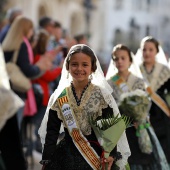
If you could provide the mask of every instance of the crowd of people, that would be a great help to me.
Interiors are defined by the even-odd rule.
[[[88,44],[86,35],[80,34],[73,37],[64,34],[61,23],[46,16],[39,19],[39,28],[35,29],[32,20],[24,16],[21,9],[13,8],[8,13],[8,18],[9,22],[0,32],[0,73],[0,89],[1,93],[0,100],[0,119],[0,169],[5,170],[25,170],[29,167],[24,150],[27,141],[26,134],[28,130],[27,124],[30,122],[33,128],[30,133],[35,136],[35,140],[31,141],[32,147],[43,155],[40,161],[43,170],[88,170],[92,169],[99,170],[99,164],[108,163],[108,170],[118,169],[147,170],[170,170],[170,164],[170,123],[170,70],[168,61],[159,43],[154,37],[148,36],[142,39],[136,54],[133,54],[131,50],[123,44],[118,44],[114,46],[111,55],[112,57],[106,74],[103,73],[100,63],[96,54]],[[145,124],[139,124],[142,123],[132,119],[131,124],[122,134],[115,147],[109,154],[107,158],[101,159],[103,152],[103,148],[97,143],[99,142],[89,121],[89,116],[96,120],[102,118],[106,118],[110,115],[116,116],[120,111],[121,116],[125,114],[119,107],[122,95],[134,91],[139,90],[145,92],[150,103],[147,112],[148,116],[145,120]],[[6,66],[10,62],[14,62],[31,84],[31,87],[27,90],[20,89],[14,84]],[[147,138],[142,146],[147,147],[147,140],[151,141],[151,151],[146,153],[141,148],[141,140],[142,136],[136,135],[145,128],[147,134]],[[59,140],[61,133],[64,132],[64,136]],[[22,78],[20,82],[22,85]]]

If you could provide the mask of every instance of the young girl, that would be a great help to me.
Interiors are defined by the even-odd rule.
[[[141,47],[136,56],[139,61],[141,57],[142,58],[142,62],[140,66],[141,71],[143,75],[144,79],[150,87],[154,93],[158,94],[161,98],[161,100],[165,101],[165,92],[169,93],[170,89],[170,71],[168,67],[166,66],[168,65],[164,54],[157,40],[152,37],[149,36],[144,38],[141,42]],[[170,146],[170,130],[169,107],[165,105],[160,106],[160,101],[157,101],[153,98],[152,98],[154,101],[149,112],[150,114],[150,120],[152,125],[164,151],[167,159],[170,164],[170,148],[166,146]]]
[[[92,116],[94,120],[102,116],[107,116],[107,114],[117,114],[118,110],[117,106],[111,94],[111,89],[104,77],[98,59],[92,50],[87,46],[83,44],[79,44],[74,46],[70,49],[63,66],[62,75],[58,88],[51,97],[49,103],[48,107],[40,128],[39,133],[41,137],[44,148],[41,162],[45,170],[88,170],[92,169],[99,170],[100,158],[102,151],[100,146],[96,145],[97,139],[89,123],[89,116]],[[128,156],[130,155],[129,147],[124,133],[118,142],[117,146],[111,153],[106,161],[109,163],[108,170],[110,170],[113,163],[117,162],[121,169],[123,169],[127,163]],[[64,124],[65,138],[56,145],[59,134],[60,127],[62,123]],[[86,141],[84,145],[75,140],[77,137]],[[79,128],[79,133],[75,133],[74,127]],[[82,149],[87,146],[89,146],[87,150]],[[93,160],[96,160],[94,164]]]
[[[131,51],[125,46],[121,44],[119,44],[113,48],[112,56],[113,62],[114,62],[117,69],[117,73],[112,76],[108,81],[108,82],[111,86],[113,89],[113,96],[119,104],[121,94],[128,92],[131,92],[137,89],[143,90],[144,91],[145,90],[144,81],[140,78],[134,75],[136,73],[140,74],[140,70],[136,67],[134,63],[132,64],[133,60]],[[145,170],[158,170],[162,169],[167,170],[169,169],[165,156],[160,145],[152,128],[148,128],[147,131],[151,140],[153,151],[152,153],[148,154],[142,152],[139,146],[138,137],[136,136],[137,126],[138,122],[136,122],[136,126],[129,127],[126,131],[127,137],[131,152],[131,155],[128,160],[131,170],[138,170],[136,169]],[[134,72],[129,71],[129,68],[134,71]]]

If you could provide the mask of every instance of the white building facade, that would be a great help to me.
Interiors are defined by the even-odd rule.
[[[170,39],[169,41],[170,33],[170,16],[169,12],[170,6],[170,0],[141,0],[143,1],[137,0],[109,0],[105,1],[101,1],[103,9],[100,9],[104,12],[103,17],[104,20],[102,26],[104,38],[103,36],[103,49],[105,54],[107,54],[108,58],[111,51],[114,45],[121,43],[125,44],[130,47],[133,52],[137,52],[136,51],[140,44],[141,39],[146,36],[150,35],[156,38],[160,43],[166,51],[170,53]]]

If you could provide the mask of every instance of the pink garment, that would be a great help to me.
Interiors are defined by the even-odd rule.
[[[37,109],[34,93],[32,88],[28,90],[27,94],[27,98],[25,102],[24,112],[24,116],[31,116],[35,115],[36,111],[37,113]],[[25,36],[23,39],[27,47],[29,59],[30,63],[33,64],[33,59],[34,61],[32,48],[27,38]]]

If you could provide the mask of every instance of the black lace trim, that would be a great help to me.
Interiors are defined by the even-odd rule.
[[[152,74],[155,68],[155,66],[153,66],[150,72],[148,72],[145,66],[146,65],[143,65],[146,72],[146,73],[150,75],[151,74]]]
[[[78,99],[75,89],[73,85],[73,82],[71,82],[71,88],[73,92],[73,94],[77,103],[78,106],[80,106],[81,100],[84,93],[90,84],[91,82],[90,80],[88,83],[84,88],[81,94],[80,99]]]

